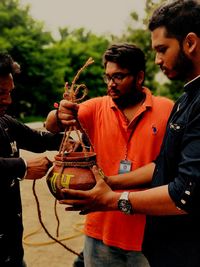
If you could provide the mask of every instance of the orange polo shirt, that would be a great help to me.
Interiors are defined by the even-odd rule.
[[[119,169],[120,161],[124,159],[127,151],[127,159],[132,162],[132,171],[150,162],[155,159],[159,152],[162,141],[165,131],[167,121],[173,105],[172,101],[163,97],[156,97],[152,95],[149,89],[144,88],[146,99],[135,115],[131,122],[128,122],[125,116],[117,107],[109,96],[100,97],[89,100],[81,104],[78,113],[80,121],[90,138],[97,156],[98,165],[103,169],[104,173],[108,176],[117,174]],[[132,250],[141,251],[141,247],[143,239],[144,230],[146,219],[145,215],[126,215],[118,211],[112,212],[97,212],[87,215],[85,226],[85,234],[91,237],[102,240],[106,245],[113,246],[127,250]]]

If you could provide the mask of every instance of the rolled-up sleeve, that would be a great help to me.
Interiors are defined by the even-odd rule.
[[[184,133],[181,145],[181,152],[177,172],[177,176],[170,182],[168,187],[170,196],[175,203],[177,207],[184,210],[189,213],[200,214],[200,113],[193,118],[193,119],[187,126]]]

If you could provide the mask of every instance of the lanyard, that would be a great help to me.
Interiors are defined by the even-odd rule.
[[[127,160],[128,154],[128,147],[134,132],[137,126],[142,119],[144,111],[143,113],[142,111],[142,113],[138,115],[138,116],[135,120],[135,122],[133,126],[130,134],[127,141],[126,140],[125,156],[125,160]],[[127,136],[127,132],[125,132],[124,128],[122,126],[120,116],[121,115],[122,113],[125,118],[125,116],[121,111],[121,114],[120,113],[120,112],[116,110],[113,112],[115,112],[117,120],[117,122],[119,126],[120,130],[122,134],[122,136]]]

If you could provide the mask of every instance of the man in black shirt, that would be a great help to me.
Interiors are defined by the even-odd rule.
[[[143,250],[152,267],[200,267],[200,214],[199,210],[200,198],[200,0],[176,0],[163,4],[154,11],[149,23],[149,28],[151,32],[152,46],[156,53],[155,63],[159,65],[164,74],[171,80],[180,79],[185,81],[184,93],[176,103],[169,119],[161,151],[156,161],[132,172],[125,174],[102,179],[97,168],[93,168],[98,183],[91,191],[64,190],[68,199],[60,201],[61,204],[72,205],[65,210],[81,210],[81,214],[86,214],[93,211],[119,210],[127,214],[136,213],[148,214]],[[152,182],[152,189],[128,193],[113,192],[108,185],[115,188],[115,180],[119,184],[119,179],[123,179],[123,184],[127,184],[129,188],[140,185],[145,182]]]
[[[8,54],[0,53],[0,209],[1,213],[0,226],[0,267],[20,267],[25,266],[23,259],[22,234],[23,236],[22,211],[19,184],[22,179],[38,179],[43,177],[46,173],[51,164],[47,158],[43,156],[39,156],[36,158],[25,161],[24,159],[19,156],[19,149],[23,149],[40,153],[49,150],[54,150],[58,149],[63,135],[57,135],[46,132],[44,132],[33,130],[9,116],[5,114],[6,108],[12,103],[10,95],[14,87],[13,75],[20,70],[19,66]]]

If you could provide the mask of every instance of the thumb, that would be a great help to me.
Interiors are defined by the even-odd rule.
[[[105,177],[104,173],[103,173],[102,169],[98,168],[95,164],[91,169],[94,175],[94,176],[97,183],[100,179],[104,179]]]
[[[47,168],[50,168],[53,164],[52,160],[51,160],[46,156],[43,158],[46,160],[47,164]]]

